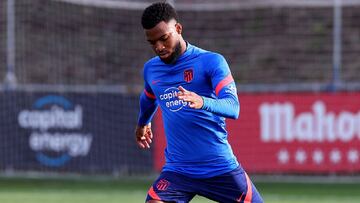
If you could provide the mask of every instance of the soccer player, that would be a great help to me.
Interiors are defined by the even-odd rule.
[[[145,63],[143,72],[145,87],[140,97],[140,110],[138,122],[135,132],[137,144],[144,149],[150,148],[153,136],[151,129],[151,120],[158,106],[162,109],[162,113],[167,143],[165,152],[166,162],[159,177],[150,188],[146,200],[149,203],[173,202],[182,203],[189,202],[196,194],[218,202],[228,203],[232,202],[259,203],[264,202],[253,184],[234,156],[227,139],[228,134],[225,128],[225,118],[237,119],[240,108],[235,84],[227,63],[222,55],[201,49],[184,40],[182,36],[183,28],[178,19],[177,13],[169,3],[153,3],[144,10],[141,21],[147,39],[157,56]]]

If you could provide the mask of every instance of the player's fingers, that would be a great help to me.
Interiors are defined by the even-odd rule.
[[[151,130],[149,130],[145,133],[147,134],[143,137],[146,138],[143,140],[149,142],[147,143],[152,143],[152,138],[153,136]]]
[[[149,144],[147,143],[149,139],[151,142],[151,139],[147,136],[142,136],[137,139],[138,143],[141,143],[143,146],[147,146]]]
[[[150,127],[146,129],[145,134],[147,136],[152,138],[152,131]]]
[[[142,142],[145,146],[145,148],[150,148],[150,145],[146,140]]]
[[[183,87],[181,86],[178,87],[178,88],[180,91],[180,93],[187,94],[191,93]]]
[[[183,95],[178,95],[178,98],[182,100],[186,100],[190,98],[187,97],[190,95],[186,94],[181,94]]]
[[[137,142],[139,147],[143,149],[148,148],[150,148],[150,143],[147,142],[147,140],[142,140]]]
[[[180,91],[178,93],[177,91],[177,96],[181,96],[185,94],[184,93]]]
[[[150,144],[152,143],[152,139],[150,137],[146,137],[146,142]]]
[[[185,98],[183,97],[186,95],[179,95],[177,96],[179,100],[180,98],[181,100]]]
[[[181,100],[188,102],[192,101],[190,100],[192,99],[186,96]]]
[[[193,102],[192,102],[188,105],[192,108],[195,108],[196,106],[197,105]]]
[[[193,95],[189,94],[190,95],[186,95],[183,100],[188,102],[192,102],[197,101],[194,99],[196,99]]]
[[[146,140],[146,137],[144,136],[137,136],[136,138],[136,142],[141,143]]]
[[[153,134],[151,130],[149,130],[148,133],[148,137],[152,139],[153,138]]]
[[[138,146],[143,149],[145,148],[145,146],[141,141],[137,141]]]
[[[138,141],[142,139],[142,136],[143,138],[146,133],[146,130],[144,129],[140,129],[136,131],[135,134],[136,140]]]
[[[184,93],[186,90],[186,89],[181,86],[178,87],[178,88],[180,91]]]

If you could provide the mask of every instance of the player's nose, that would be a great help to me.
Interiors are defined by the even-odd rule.
[[[157,53],[161,53],[165,48],[164,44],[160,42],[156,42],[158,43],[155,43],[154,48],[156,52]]]

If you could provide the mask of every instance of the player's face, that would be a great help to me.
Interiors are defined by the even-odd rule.
[[[180,40],[182,28],[181,25],[174,20],[167,23],[163,21],[159,23],[153,28],[145,30],[145,35],[146,33],[147,40],[151,45],[153,50],[160,58],[164,63],[171,64],[175,62],[181,54],[182,47],[181,46]]]

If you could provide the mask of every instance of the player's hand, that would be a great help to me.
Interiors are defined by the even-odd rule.
[[[152,135],[151,124],[150,122],[148,125],[142,126],[136,126],[135,133],[136,137],[136,141],[139,147],[143,149],[147,149],[150,148],[150,144],[152,143],[153,133]]]
[[[180,86],[177,88],[181,91],[178,92],[177,96],[179,99],[189,103],[190,108],[199,109],[203,106],[203,101],[202,97],[195,93],[187,90],[181,86]]]

